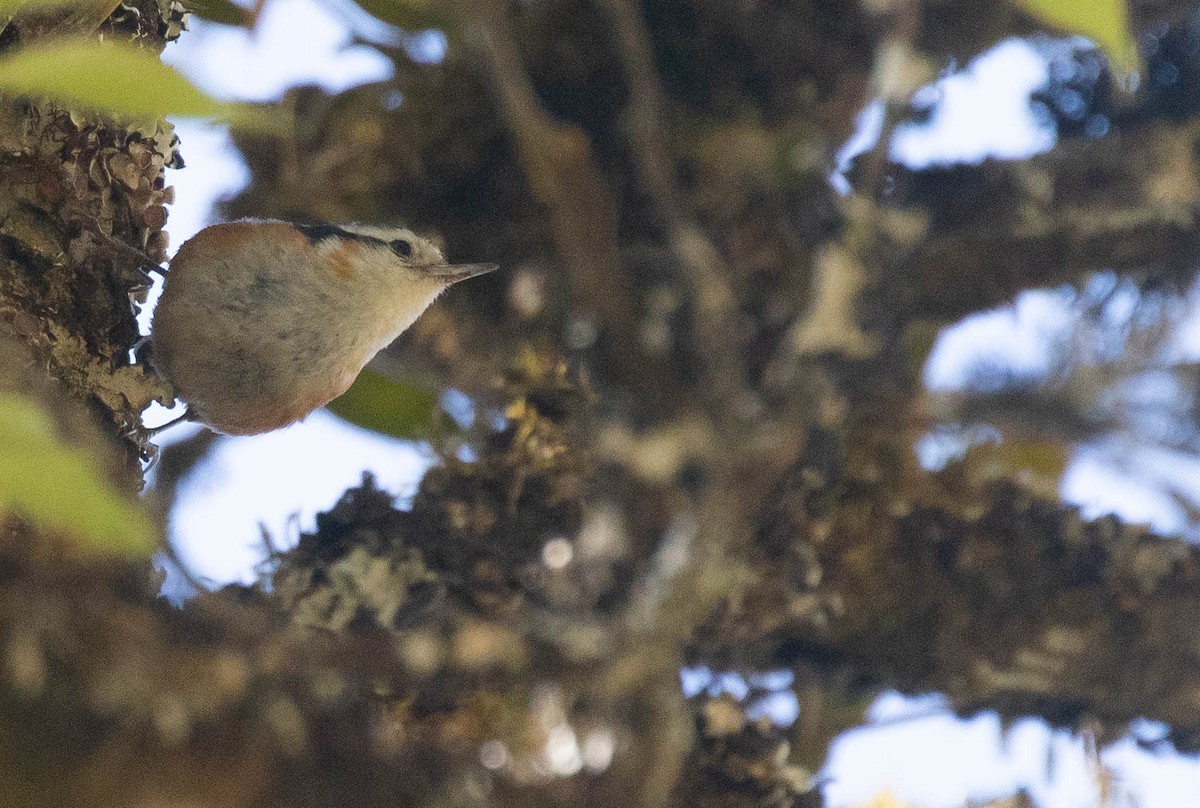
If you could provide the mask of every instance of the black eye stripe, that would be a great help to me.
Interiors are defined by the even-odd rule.
[[[382,243],[379,239],[354,233],[343,229],[337,226],[328,224],[291,224],[295,229],[307,238],[310,243],[314,246],[326,240],[333,239]]]
[[[310,244],[315,246],[327,240],[334,239],[386,246],[394,250],[397,242],[388,243],[383,239],[346,230],[335,225],[325,224],[304,224],[288,223],[295,229],[307,238]],[[409,254],[411,254],[411,243],[409,243]]]

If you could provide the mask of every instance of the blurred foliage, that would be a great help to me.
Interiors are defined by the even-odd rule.
[[[1044,22],[1057,28],[1089,38],[1107,53],[1113,64],[1122,72],[1131,73],[1137,70],[1139,66],[1137,46],[1130,28],[1129,9],[1126,0],[1018,0],[1019,4]]]
[[[218,101],[202,91],[172,68],[162,63],[155,53],[122,44],[81,39],[46,42],[24,47],[0,59],[0,91],[16,96],[52,98],[60,103],[119,116],[161,118],[169,115],[220,118],[241,129],[270,129],[275,123],[262,108]]]
[[[346,392],[327,405],[327,409],[348,422],[384,435],[402,439],[415,439],[428,436],[439,412],[437,393],[432,389],[392,378],[369,368],[365,368]]]
[[[1018,440],[1006,440],[1002,442],[985,442],[970,448],[961,462],[961,467],[954,469],[969,476],[978,484],[994,481],[1016,479],[1027,489],[1048,497],[1055,496],[1062,476],[1071,458],[1071,447],[1069,443],[1048,440],[1039,442],[1025,442]]]
[[[1051,56],[1047,84],[1032,95],[1034,109],[1052,119],[1060,138],[1097,138],[1109,133],[1131,130],[1154,118],[1179,124],[1200,112],[1200,93],[1194,91],[1200,79],[1200,8],[1190,8],[1183,25],[1157,26],[1142,33],[1139,42],[1145,65],[1141,90],[1134,96],[1117,90],[1107,61],[1101,52],[1089,47],[1070,47]]]
[[[40,529],[65,533],[78,541],[80,547],[89,552],[127,556],[148,556],[156,545],[156,533],[149,518],[135,501],[117,492],[84,447],[67,445],[56,435],[52,420],[31,400],[13,393],[0,393],[0,510],[30,520]]]
[[[409,31],[416,31],[432,28],[448,29],[455,25],[456,15],[448,8],[449,4],[441,0],[357,0],[357,5],[373,16],[382,21]]]

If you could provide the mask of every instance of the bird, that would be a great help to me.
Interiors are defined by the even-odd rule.
[[[293,424],[345,392],[372,357],[407,329],[443,291],[452,284],[497,270],[493,263],[449,264],[435,244],[406,228],[361,224],[301,224],[269,219],[244,219],[208,226],[183,243],[170,262],[150,330],[150,364],[188,406],[182,419],[197,421],[224,435],[257,435]]]

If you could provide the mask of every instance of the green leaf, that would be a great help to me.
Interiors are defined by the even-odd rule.
[[[1130,26],[1127,0],[1018,0],[1019,5],[1043,22],[1051,26],[1083,36],[1091,40],[1106,53],[1115,68],[1127,73],[1135,72],[1139,67],[1137,48]]]
[[[56,436],[53,421],[32,401],[15,393],[3,392],[0,396],[0,511],[19,515],[40,528],[65,533],[77,539],[81,547],[90,552],[135,557],[148,557],[155,548],[155,533],[151,521],[138,503],[123,496],[104,478],[95,461],[85,449],[65,443]]]
[[[71,34],[89,35],[107,19],[118,5],[121,0],[0,0],[0,19],[6,23],[15,19],[40,18],[40,23],[33,28],[38,38]],[[23,30],[23,36],[28,36],[31,32]]]
[[[229,0],[192,0],[188,4],[189,11],[206,20],[232,26],[247,27],[253,23],[255,14]]]
[[[83,9],[96,9],[97,14],[106,7],[108,11],[101,19],[106,18],[117,4],[117,0],[0,0],[0,17],[14,16],[24,11],[28,11],[72,5]]]
[[[115,115],[163,117],[169,115],[193,117],[221,117],[242,128],[261,128],[271,125],[264,114],[252,107],[221,102],[204,93],[172,68],[162,63],[154,53],[118,43],[103,43],[90,40],[62,40],[25,47],[0,60],[0,92],[21,96],[46,97],[82,108]]]
[[[327,406],[330,411],[347,421],[375,432],[403,439],[416,439],[428,434],[439,411],[435,392],[409,383],[395,380],[370,369],[364,369],[350,388]]]

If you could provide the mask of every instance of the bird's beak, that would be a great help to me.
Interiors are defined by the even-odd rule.
[[[423,271],[431,277],[443,280],[448,284],[454,283],[491,272],[499,268],[498,264],[480,264],[446,265],[442,264],[423,267]]]

